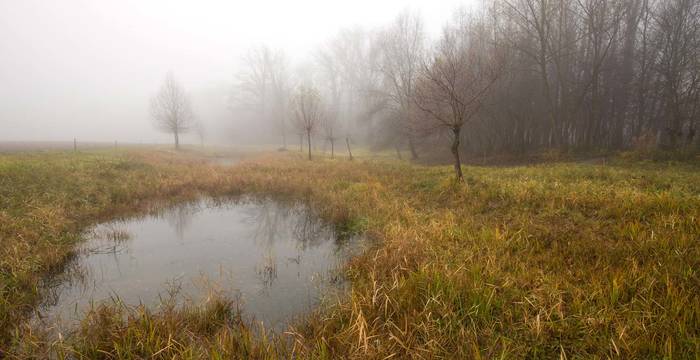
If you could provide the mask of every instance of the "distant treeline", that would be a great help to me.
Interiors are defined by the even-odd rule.
[[[520,153],[544,149],[616,150],[634,148],[699,149],[700,145],[696,130],[700,122],[700,0],[486,0],[476,9],[457,11],[438,39],[428,40],[420,16],[404,11],[393,23],[374,31],[355,29],[342,31],[313,54],[311,63],[290,67],[284,54],[264,47],[253,49],[245,58],[232,99],[232,109],[268,122],[283,137],[285,145],[291,133],[303,140],[310,136],[331,143],[338,137],[379,147],[409,150],[413,158],[445,141],[459,164],[459,154]],[[305,118],[303,106],[313,106],[314,119]]]
[[[600,148],[617,150],[631,147],[658,145],[669,149],[699,144],[696,133],[700,120],[700,0],[514,0],[492,2],[482,21],[494,38],[494,43],[505,48],[508,59],[502,81],[490,95],[481,117],[469,129],[470,148],[474,150],[496,151],[501,150],[520,151],[546,147]]]

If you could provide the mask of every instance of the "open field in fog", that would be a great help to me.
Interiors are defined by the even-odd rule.
[[[73,141],[0,141],[0,153],[30,152],[51,151],[70,151],[74,150],[74,145]],[[208,145],[205,149],[198,145],[187,145],[183,148],[206,154],[229,153],[253,153],[263,151],[273,151],[276,147],[272,145],[263,145],[237,146],[233,147],[229,145]],[[154,144],[132,143],[126,143],[116,142],[116,148],[121,150],[128,149],[148,149],[171,150],[172,144]],[[76,143],[78,151],[91,150],[115,149],[115,142],[87,142],[79,141]]]
[[[317,155],[311,162],[295,151],[259,153],[233,166],[220,166],[207,160],[212,152],[137,150],[0,154],[0,349],[8,358],[45,358],[47,353],[66,358],[296,358],[694,358],[700,351],[700,221],[700,165],[692,163],[647,162],[610,158],[605,164],[559,163],[504,167],[463,167],[465,182],[455,182],[451,166],[421,166],[385,157],[330,160]],[[258,328],[243,322],[228,298],[214,298],[200,306],[179,307],[167,304],[159,309],[125,308],[116,304],[99,307],[86,316],[79,330],[47,343],[41,332],[21,324],[42,295],[38,285],[45,276],[60,271],[81,239],[78,232],[89,224],[204,195],[233,195],[242,193],[304,199],[324,218],[348,232],[364,232],[377,242],[365,253],[353,259],[345,269],[354,286],[348,297],[323,307],[284,334],[260,335]]]
[[[74,150],[74,145],[73,141],[0,141],[0,153],[24,152],[31,151],[67,150]],[[79,143],[80,149],[89,149],[110,148],[114,147],[114,143],[98,142],[90,142],[84,143]]]

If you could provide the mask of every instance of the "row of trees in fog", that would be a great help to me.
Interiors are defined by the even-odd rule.
[[[481,141],[472,138],[475,147],[488,151],[501,149],[523,151],[538,147],[561,147],[621,149],[648,142],[668,148],[688,146],[694,142],[700,108],[700,2],[696,0],[514,0],[491,2],[485,25],[508,58],[503,81],[498,84],[489,100],[491,104],[483,114],[483,121],[474,124],[473,131],[482,133]]]
[[[284,53],[262,46],[250,50],[242,62],[231,97],[231,109],[236,116],[247,116],[276,133],[285,148],[294,137],[311,152],[312,142],[335,153],[339,140],[350,150],[354,143],[377,149],[395,149],[399,157],[405,151],[414,159],[441,147],[451,152],[460,178],[460,154],[469,156],[499,153],[523,153],[545,149],[618,150],[641,146],[670,148],[700,148],[696,132],[700,116],[700,0],[485,0],[475,10],[457,10],[437,38],[428,38],[420,16],[406,11],[382,28],[369,31],[355,28],[341,31],[312,53],[306,62],[293,65]]]

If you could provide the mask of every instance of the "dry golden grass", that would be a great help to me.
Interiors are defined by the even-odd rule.
[[[15,155],[0,157],[1,194],[0,219],[2,286],[0,290],[0,321],[5,346],[17,357],[54,351],[90,358],[229,358],[233,357],[378,358],[697,358],[700,351],[700,243],[700,173],[697,165],[616,161],[606,165],[568,163],[506,168],[466,167],[464,184],[453,183],[450,167],[427,167],[389,160],[304,160],[295,154],[277,154],[251,160],[231,169],[203,164],[194,155],[176,156],[169,153],[100,153],[86,154]],[[127,312],[126,320],[87,317],[83,330],[53,346],[15,326],[40,295],[34,285],[41,276],[60,268],[78,238],[78,229],[118,214],[148,209],[157,201],[175,201],[200,194],[227,195],[244,192],[305,199],[320,215],[349,231],[364,231],[377,241],[375,246],[349,263],[347,271],[354,285],[347,299],[322,309],[284,335],[262,338],[220,305],[201,308],[176,308],[155,315],[144,309],[101,308],[103,313]]]

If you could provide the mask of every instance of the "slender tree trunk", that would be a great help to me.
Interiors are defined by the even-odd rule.
[[[346,137],[346,144],[349,155],[349,160],[353,161],[353,157],[350,146],[349,139],[350,138]]]
[[[331,148],[331,158],[334,159],[334,139],[331,138],[330,140]]]
[[[303,152],[303,134],[300,134],[300,152]]]
[[[454,162],[455,174],[458,181],[463,181],[463,175],[461,167],[461,162],[459,153],[460,137],[461,127],[455,127],[451,130],[453,130],[453,137],[454,135],[453,142],[451,148],[452,153],[454,157]]]
[[[311,149],[311,138],[310,131],[307,131],[308,150],[308,160],[312,160]]]
[[[409,147],[411,154],[411,159],[414,160],[418,159],[418,155],[416,150],[414,142],[413,137],[411,134],[408,138]]]
[[[177,129],[175,132],[174,130],[174,135],[175,149],[178,150],[179,148],[179,135]]]
[[[402,160],[402,156],[399,148],[396,144],[394,145],[397,157],[400,160]]]

